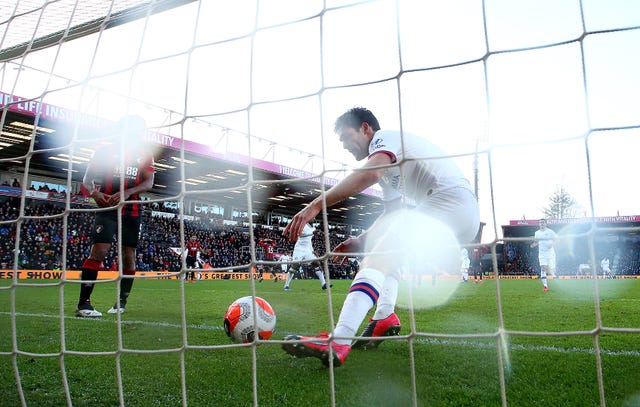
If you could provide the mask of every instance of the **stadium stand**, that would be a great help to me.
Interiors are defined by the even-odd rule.
[[[26,198],[25,214],[27,218],[22,222],[18,260],[18,269],[47,270],[62,269],[62,240],[64,203]],[[249,231],[240,218],[235,220],[235,225],[221,222],[215,217],[184,220],[185,236],[197,235],[203,247],[202,258],[211,269],[225,270],[238,265],[249,265],[251,261]],[[169,210],[163,213],[167,216],[152,216],[151,205],[147,205],[141,241],[138,251],[137,267],[138,271],[179,271],[181,267],[180,258],[172,248],[181,247],[179,218]],[[599,240],[596,251],[596,259],[608,254],[612,259],[612,269],[615,275],[640,275],[640,243],[631,236],[620,236],[615,238]],[[93,212],[72,211],[68,216],[66,270],[78,270],[91,249],[90,238]],[[502,247],[504,260],[499,270],[502,275],[538,275],[536,255],[529,247],[529,242],[508,242]],[[558,269],[561,275],[575,275],[580,264],[588,263],[586,242],[582,239],[572,244],[570,253],[565,250],[560,252],[558,260]],[[15,223],[0,224],[0,269],[7,270],[13,268],[16,233]],[[277,253],[292,252],[292,243],[281,237],[281,224],[277,221],[275,226],[259,225],[254,228],[254,241],[269,238],[276,240]],[[0,195],[0,221],[12,221],[18,219],[21,198]],[[354,273],[352,261],[344,265],[330,264],[331,278],[348,278]],[[322,228],[317,228],[314,249],[320,257],[326,253]],[[104,270],[117,270],[117,255],[113,247],[104,262]],[[345,235],[339,228],[330,228],[330,245],[334,248]],[[74,209],[88,208],[87,204],[73,204]],[[530,233],[529,229],[520,232],[523,236]],[[487,265],[483,264],[483,270],[491,269]],[[510,230],[510,235],[519,234]]]
[[[26,199],[25,216],[29,218],[22,222],[18,261],[18,269],[51,270],[62,268],[62,215],[64,207],[63,203]],[[238,265],[249,265],[251,261],[249,231],[246,226],[228,225],[207,217],[184,221],[185,236],[197,235],[203,249],[202,258],[211,269],[225,270]],[[137,256],[137,271],[181,271],[181,258],[172,248],[181,247],[179,217],[152,216],[150,208],[144,212],[145,220]],[[91,247],[90,236],[93,223],[93,212],[72,211],[68,216],[66,270],[79,270]],[[0,226],[0,269],[12,269],[14,265],[14,249],[16,237],[15,222]],[[268,237],[277,240],[277,253],[291,252],[294,246],[280,235],[281,226],[258,225],[254,230],[255,241]],[[4,221],[14,221],[18,219],[20,199],[15,197],[0,196],[0,219]],[[351,263],[343,265],[330,264],[331,278],[349,278],[353,272]],[[117,252],[113,246],[103,264],[103,270],[117,270]],[[318,230],[314,245],[318,256],[324,255],[324,231]],[[332,231],[330,238],[332,248],[345,236]],[[74,209],[81,209],[83,205],[75,204]],[[247,271],[247,267],[237,271]],[[173,215],[169,211],[164,215]]]

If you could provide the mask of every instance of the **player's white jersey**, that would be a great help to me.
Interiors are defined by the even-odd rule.
[[[601,267],[603,271],[610,271],[610,262],[608,258],[604,258],[601,262]]]
[[[313,246],[312,245],[312,240],[315,228],[309,224],[306,224],[303,229],[302,233],[298,238],[294,247],[294,253],[298,251],[312,251]]]
[[[420,204],[429,196],[440,191],[456,187],[463,187],[472,191],[469,183],[460,170],[451,160],[437,159],[447,156],[441,149],[426,139],[422,138],[410,133],[388,130],[379,130],[374,135],[369,146],[369,156],[382,153],[387,154],[391,157],[392,162],[402,162],[401,166],[390,167],[379,182],[383,192],[384,200],[387,201],[404,198],[406,202],[413,204]]]
[[[293,260],[293,257],[285,254],[283,256],[282,254],[278,260],[278,261],[284,263],[289,262]],[[282,264],[281,267],[282,271],[285,272],[286,272],[289,266],[289,264]]]
[[[548,228],[544,230],[540,230],[536,231],[534,236],[537,242],[538,240],[539,252],[539,256],[542,257],[553,255],[555,254],[553,247],[555,240],[557,237],[556,233],[552,230]]]
[[[470,259],[468,255],[468,250],[465,248],[464,247],[461,251],[461,268],[464,270],[468,270],[470,266]]]
[[[307,223],[303,229],[302,233],[296,242],[293,253],[293,257],[295,261],[308,260],[315,258],[314,254],[313,249],[312,241],[315,228]]]

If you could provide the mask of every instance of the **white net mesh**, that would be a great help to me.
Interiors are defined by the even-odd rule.
[[[175,193],[156,201],[184,202],[198,193],[213,201],[238,193],[246,198],[245,216],[253,229],[252,205],[261,199],[260,190],[280,180],[258,180],[252,170],[260,159],[298,169],[291,184],[313,176],[340,179],[355,163],[333,134],[333,120],[350,107],[364,105],[377,114],[384,127],[410,130],[446,147],[477,188],[483,222],[488,223],[483,240],[495,258],[497,244],[502,243],[499,226],[523,216],[540,217],[540,208],[557,185],[567,185],[580,204],[577,216],[606,216],[637,212],[637,189],[629,185],[639,137],[640,6],[629,1],[464,1],[458,2],[380,1],[30,1],[0,1],[0,90],[3,94],[2,126],[10,126],[9,112],[29,110],[38,118],[51,114],[71,128],[69,143],[53,152],[66,154],[66,189],[72,190],[74,165],[90,142],[77,133],[89,118],[110,121],[130,113],[141,114],[162,140],[180,148],[181,155],[168,163],[181,171]],[[20,403],[26,406],[36,390],[22,384],[22,357],[58,362],[66,405],[75,405],[81,391],[74,369],[82,357],[115,358],[115,369],[108,374],[120,404],[137,404],[125,374],[138,360],[143,366],[147,355],[161,359],[178,355],[180,377],[169,381],[157,372],[149,372],[146,378],[181,388],[177,397],[167,403],[188,405],[194,363],[186,351],[225,348],[189,338],[190,329],[216,330],[204,324],[191,323],[184,283],[173,290],[174,323],[145,321],[146,326],[175,328],[181,332],[166,345],[142,349],[125,344],[125,332],[136,323],[117,317],[113,333],[116,348],[66,347],[81,328],[67,329],[65,285],[78,289],[74,282],[25,284],[15,276],[3,289],[8,343],[0,351],[2,362],[12,372]],[[420,406],[434,401],[423,393],[413,347],[431,344],[495,349],[497,361],[492,373],[502,405],[525,405],[527,400],[509,400],[511,368],[509,337],[584,337],[588,343],[582,349],[593,356],[593,404],[607,405],[601,346],[602,334],[640,334],[637,325],[603,323],[598,284],[587,291],[595,312],[595,327],[539,332],[527,326],[507,327],[503,312],[512,312],[496,279],[497,326],[462,334],[416,331],[414,312],[405,323],[411,371],[411,387],[389,391],[410,392],[409,403]],[[189,141],[208,146],[210,154],[248,157],[246,177],[237,185],[201,187],[206,178],[190,179],[184,153]],[[68,199],[59,214],[30,213],[23,194],[31,177],[29,162],[48,151],[36,142],[45,130],[32,129],[22,134],[31,143],[25,154],[0,157],[5,169],[12,160],[24,167],[19,215],[1,223],[20,230],[36,218],[60,222],[65,237],[78,211]],[[60,351],[51,353],[20,345],[20,325],[30,318],[54,318],[59,321]],[[20,312],[15,297],[24,290],[60,290],[59,313],[44,312],[45,316]],[[258,406],[263,382],[274,379],[260,368],[256,347],[240,369],[251,386],[251,402]],[[337,389],[343,380],[332,369],[320,392],[330,391],[330,405],[348,405],[350,399]],[[635,405],[640,390],[633,381],[630,390],[610,405]],[[558,360],[573,353],[533,343],[521,349],[562,354]],[[20,241],[29,235],[18,233],[14,241],[14,272],[18,271]],[[0,139],[0,148],[8,149],[22,140],[14,135]],[[184,221],[174,233],[180,246],[186,241]],[[37,104],[61,107],[61,111],[40,113]],[[637,361],[637,347],[621,353]],[[291,405],[271,397],[264,405]],[[250,250],[249,266],[257,265],[256,252]],[[68,261],[65,242],[62,251],[63,271]],[[591,230],[586,237],[593,246],[597,232]],[[594,246],[589,262],[596,265]],[[336,315],[330,301],[327,314]]]

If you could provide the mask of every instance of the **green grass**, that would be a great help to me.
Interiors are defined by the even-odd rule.
[[[257,347],[233,347],[222,329],[222,317],[232,300],[251,293],[249,281],[204,281],[184,286],[184,314],[179,280],[138,280],[120,325],[112,314],[93,321],[73,317],[79,288],[77,284],[42,286],[23,284],[9,291],[10,281],[2,279],[0,293],[0,406],[21,405],[14,361],[27,406],[66,406],[68,396],[73,406],[116,406],[122,402],[128,406],[182,406],[182,370],[184,366],[186,397],[189,406],[252,406],[255,398],[259,406],[411,406],[427,406],[498,406],[502,405],[499,361],[502,356],[507,404],[511,406],[600,406],[595,348],[597,320],[593,280],[565,280],[551,283],[552,290],[544,294],[538,280],[500,280],[501,307],[505,329],[511,332],[500,347],[495,337],[500,321],[495,281],[485,280],[484,285],[462,284],[446,304],[415,312],[415,328],[420,334],[408,339],[386,341],[376,350],[351,352],[345,365],[331,372],[315,358],[295,359],[283,352],[278,341],[291,332],[309,335],[329,328],[328,292],[321,291],[317,280],[294,281],[291,292],[283,292],[281,283],[256,283],[257,294],[268,300],[278,314],[277,331],[272,340]],[[599,332],[597,339],[601,354],[604,394],[607,406],[640,406],[640,280],[598,280],[599,308],[604,327],[623,329]],[[93,304],[104,313],[115,301],[115,283],[100,283],[94,291]],[[335,281],[332,291],[333,315],[336,321],[350,281]],[[15,296],[17,356],[13,356],[11,293]],[[410,313],[400,308],[404,336],[411,332]],[[253,393],[253,363],[256,367],[257,393]],[[64,293],[64,309],[60,310],[60,294]]]

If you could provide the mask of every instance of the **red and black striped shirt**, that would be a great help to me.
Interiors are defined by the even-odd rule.
[[[120,191],[120,187],[121,173],[124,173],[125,190],[139,185],[143,181],[142,174],[145,172],[154,172],[154,161],[152,153],[144,149],[134,149],[124,152],[123,158],[119,146],[111,145],[96,151],[92,160],[92,165],[95,165],[97,175],[93,183],[100,186],[100,191],[107,195],[111,195]],[[123,216],[139,217],[141,212],[141,205],[138,203],[123,205]],[[140,200],[140,195],[136,193],[131,195],[127,200]],[[104,161],[100,160],[104,157]]]

